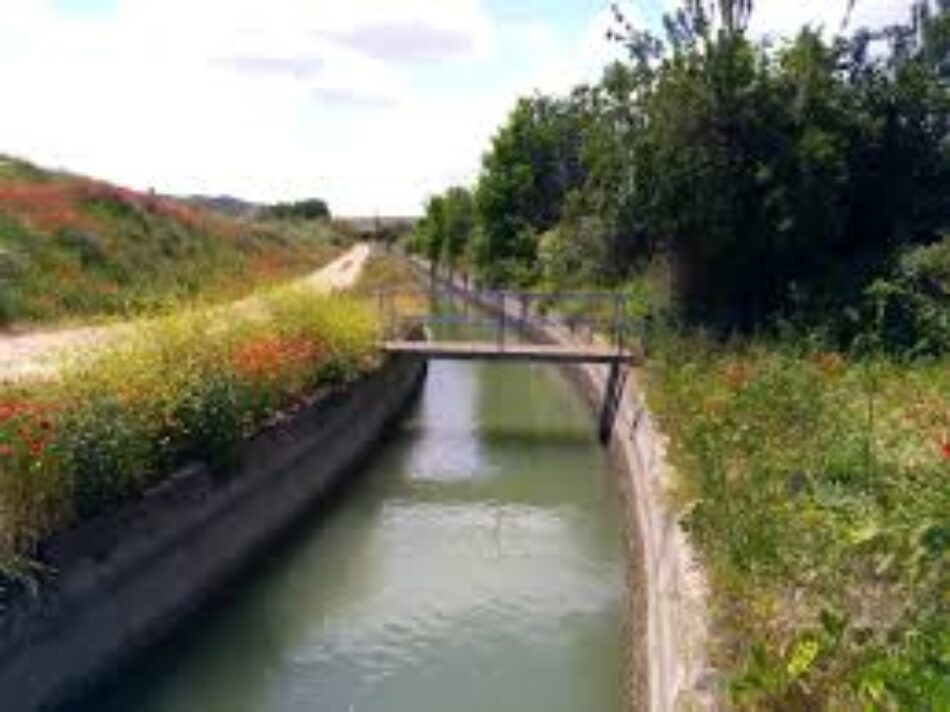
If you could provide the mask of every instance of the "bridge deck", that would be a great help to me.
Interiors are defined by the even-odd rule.
[[[382,346],[383,350],[390,353],[417,354],[431,359],[448,360],[500,360],[553,362],[616,363],[632,361],[632,356],[629,352],[602,346],[573,346],[514,343],[480,342],[386,341]]]

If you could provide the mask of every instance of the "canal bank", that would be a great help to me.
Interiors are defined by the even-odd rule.
[[[394,419],[411,403],[425,378],[425,363],[411,358],[388,359],[378,370],[347,385],[324,392],[302,410],[266,429],[240,447],[238,466],[226,474],[213,473],[200,462],[184,468],[141,498],[113,513],[58,535],[44,545],[40,562],[52,576],[34,591],[23,590],[4,601],[0,624],[0,697],[5,708],[25,712],[75,697],[93,681],[113,671],[137,651],[165,635],[263,553],[269,543],[337,485],[378,442]]]
[[[628,707],[623,693],[626,592],[620,508],[606,453],[598,445],[585,402],[556,369],[541,365],[432,363],[417,406],[390,429],[387,441],[360,471],[359,483],[318,516],[307,518],[293,536],[248,577],[164,645],[145,654],[116,681],[72,707],[70,712],[412,712],[448,710],[455,712],[620,712]]]

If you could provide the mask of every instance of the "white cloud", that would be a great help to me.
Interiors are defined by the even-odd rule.
[[[469,61],[492,53],[494,27],[477,0],[363,0],[346,2],[282,0],[162,0],[120,0],[114,15],[86,19],[59,15],[43,0],[15,0],[0,16],[0,84],[4,85],[5,111],[0,113],[0,150],[134,185],[172,191],[232,192],[263,199],[312,194],[324,195],[341,212],[388,211],[404,212],[417,209],[424,185],[455,175],[479,150],[460,137],[466,118],[452,106],[446,124],[438,98],[418,94],[411,74],[396,61],[402,48],[416,61],[413,33],[425,44],[426,60]],[[466,162],[452,159],[464,150]],[[387,36],[380,28],[398,28]]]
[[[776,36],[793,34],[804,25],[819,27],[830,33],[838,32],[847,14],[848,0],[796,0],[792,2],[785,0],[760,0],[756,4],[751,30],[758,35],[766,34]],[[848,30],[864,27],[874,28],[908,19],[910,3],[905,0],[857,0],[848,25]]]
[[[313,194],[326,197],[338,213],[416,212],[426,194],[474,177],[482,150],[518,95],[534,90],[567,91],[575,82],[596,80],[604,63],[622,54],[603,38],[610,21],[605,1],[587,25],[559,22],[556,13],[498,26],[480,0],[120,0],[112,13],[59,15],[49,0],[0,0],[0,84],[4,89],[4,109],[0,114],[0,150],[138,187],[180,192],[229,192],[266,201]],[[846,0],[759,0],[757,31],[789,31],[806,21],[838,22]],[[901,18],[900,1],[860,0],[855,22]]]
[[[759,37],[767,35],[777,37],[793,35],[806,25],[833,33],[839,31],[848,14],[849,0],[756,0],[750,30],[753,35]],[[856,0],[846,30],[850,31],[861,27],[878,28],[884,25],[906,21],[909,16],[910,0]],[[663,7],[668,11],[681,7],[683,0],[663,0]]]
[[[571,39],[566,47],[553,36],[545,25],[539,23],[520,30],[522,41],[529,42],[537,62],[532,72],[521,81],[521,94],[536,90],[551,93],[567,93],[577,84],[596,82],[600,77],[605,66],[611,62],[625,59],[626,53],[622,46],[607,39],[607,31],[615,27],[615,20],[609,6],[605,4],[588,22],[579,34]],[[638,6],[631,1],[619,3],[627,19],[639,27],[645,27],[645,17]]]

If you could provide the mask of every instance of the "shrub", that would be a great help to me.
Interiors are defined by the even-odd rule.
[[[239,442],[265,425],[274,416],[296,406],[317,389],[353,378],[375,364],[376,321],[370,305],[343,296],[321,297],[300,289],[286,289],[262,296],[256,306],[223,313],[219,310],[191,310],[139,324],[132,338],[87,360],[66,364],[57,381],[25,384],[0,396],[0,567],[30,554],[38,542],[63,525],[105,510],[140,493],[185,460],[201,458],[223,475],[233,464]]]
[[[950,372],[945,361],[911,365],[879,358],[851,361],[836,353],[760,342],[712,343],[702,337],[660,339],[647,372],[649,399],[671,441],[671,455],[678,473],[676,497],[692,540],[704,556],[713,588],[712,604],[718,634],[713,657],[729,679],[733,702],[743,709],[940,709],[947,699],[947,620],[944,605],[950,498],[947,476],[950,459]]]
[[[896,267],[888,278],[875,281],[867,290],[868,311],[873,311],[872,319],[880,324],[881,345],[891,352],[912,356],[938,356],[950,351],[950,237],[945,237],[942,242],[906,251],[899,259]]]

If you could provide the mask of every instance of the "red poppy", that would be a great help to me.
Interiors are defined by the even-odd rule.
[[[945,459],[950,459],[950,441],[945,441],[942,445],[942,449],[943,455]]]

